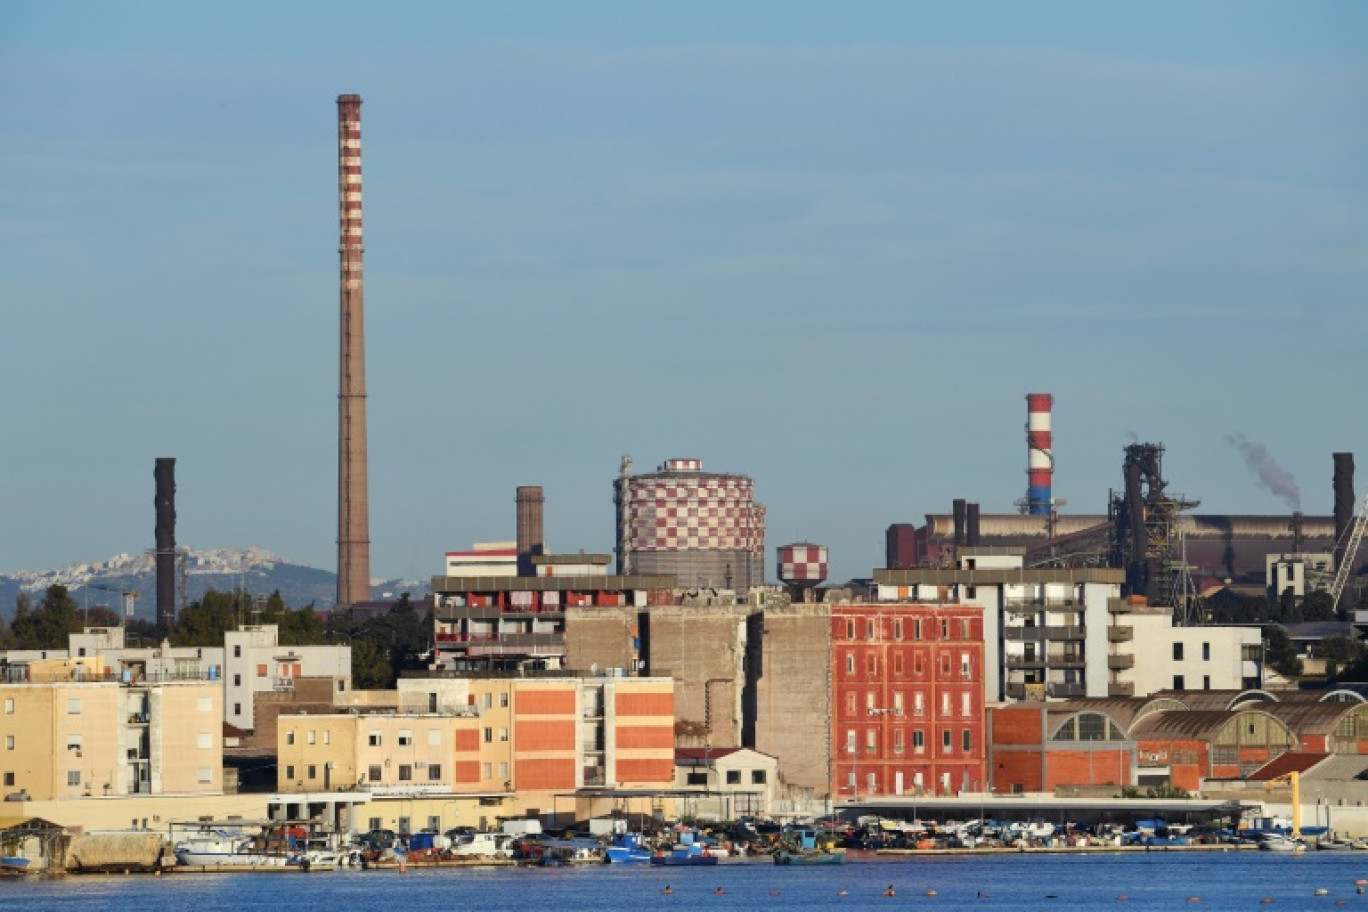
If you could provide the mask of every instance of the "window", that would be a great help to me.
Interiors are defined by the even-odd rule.
[[[894,754],[902,754],[905,750],[905,732],[901,729],[894,730],[893,744]]]
[[[5,744],[6,750],[15,750],[15,735],[5,735]]]
[[[67,782],[68,786],[79,787],[81,784],[81,774],[79,770],[70,770],[67,774]]]
[[[235,716],[242,716],[241,704],[239,703],[234,703],[233,714]]]
[[[382,776],[382,768],[379,764],[368,765],[368,771],[367,778],[372,782],[377,782],[381,780]]]
[[[967,653],[961,653],[961,678],[964,680],[971,680],[972,675],[970,655]]]
[[[1209,675],[1205,675],[1203,678],[1203,690],[1211,690],[1211,679]]]
[[[852,771],[847,774],[847,788],[852,791],[854,791],[856,784],[856,773]]]
[[[877,732],[873,729],[866,730],[866,752],[869,754],[875,754],[877,751]]]
[[[726,784],[731,785],[737,785],[741,784],[741,770],[726,770]]]
[[[915,729],[913,732],[913,747],[918,751],[924,750],[924,732],[920,729]]]
[[[267,676],[268,666],[265,664],[257,664],[257,678],[263,678]]]
[[[874,715],[873,711],[875,707],[875,695],[873,691],[867,691],[865,697],[866,711],[868,715]]]
[[[853,675],[855,670],[855,659],[853,654],[847,654],[846,659],[846,671],[848,675]]]
[[[919,676],[923,674],[924,670],[923,657],[922,653],[918,652],[914,654],[914,674]]]
[[[1181,661],[1184,657],[1184,644],[1180,642],[1175,642],[1172,646],[1173,661]]]
[[[398,777],[399,781],[412,781],[412,765],[408,764],[400,764],[398,767]]]
[[[765,770],[751,770],[751,784],[761,785],[765,784],[767,780],[767,775]]]
[[[410,831],[410,817],[402,816],[397,819],[397,824],[398,832],[402,834],[408,834]]]
[[[11,786],[15,785],[15,774],[12,772],[5,772],[3,775],[3,784],[6,786]]]
[[[1205,662],[1210,661],[1210,655],[1211,651],[1209,642],[1204,642],[1202,645],[1202,660]]]
[[[235,673],[233,677],[233,685],[236,687],[240,687],[242,682],[241,681],[241,673]]]
[[[1175,675],[1173,678],[1173,690],[1181,690],[1185,689],[1185,679],[1183,675]]]
[[[317,777],[317,768],[315,764],[311,764],[306,766],[306,778],[310,780],[315,780]]]
[[[436,781],[440,780],[442,776],[441,771],[441,764],[437,763],[428,764],[428,779],[431,781]]]
[[[507,781],[509,776],[509,764],[506,762],[500,762],[498,766],[498,778]]]
[[[499,742],[507,742],[509,739],[509,730],[505,727],[501,727],[499,730]]]
[[[941,707],[940,713],[942,717],[949,717],[951,714],[951,695],[947,692],[942,692]]]
[[[337,680],[337,692],[346,692],[346,682],[343,680]]]
[[[295,767],[292,765],[286,765],[285,770],[285,776],[286,780],[294,779],[295,771]]]
[[[440,746],[442,742],[440,729],[433,728],[428,730],[427,735],[427,741],[429,746]]]
[[[951,741],[952,737],[950,729],[944,729],[942,733],[942,745],[945,750],[949,751],[951,747]]]
[[[902,619],[894,619],[894,639],[899,641],[903,639],[903,624]]]
[[[967,753],[971,750],[971,729],[964,729],[962,732],[962,750]]]
[[[877,656],[872,653],[867,656],[867,673],[871,676],[877,675]]]
[[[292,730],[287,730],[285,733],[285,745],[295,745],[295,732]]]
[[[15,710],[15,701],[8,697],[4,702],[4,710],[6,714],[14,714]]]
[[[924,715],[924,695],[920,692],[916,692],[914,695],[914,715],[919,717]]]
[[[691,785],[708,785],[708,776],[706,772],[691,771],[686,774],[686,784]]]
[[[327,745],[331,744],[331,734],[330,730],[324,730],[322,734],[323,734],[323,744]]]
[[[509,695],[506,691],[499,694],[499,706],[506,709],[509,705]]]
[[[846,736],[846,752],[852,754],[856,752],[856,734],[854,730],[848,730]]]
[[[846,693],[846,716],[854,716],[856,713],[856,695],[852,692]]]
[[[904,657],[902,651],[900,650],[894,653],[894,671],[895,675],[902,675],[904,672]]]
[[[400,730],[398,734],[398,746],[411,746],[413,742],[412,734],[411,730]]]
[[[197,738],[197,747],[200,749],[207,749],[212,748],[212,735],[208,732],[199,732]]]
[[[368,745],[374,747],[382,745],[382,737],[380,731],[371,731],[368,735]]]
[[[484,743],[492,743],[493,739],[493,730],[490,726],[483,728],[483,739]]]
[[[960,620],[960,639],[966,640],[970,640],[971,622],[968,618]]]
[[[941,618],[939,625],[939,631],[940,639],[944,640],[948,640],[950,636],[949,630],[950,628],[950,623],[948,618]]]
[[[492,764],[488,762],[482,763],[482,779],[487,780],[492,779]]]
[[[895,691],[893,695],[893,704],[894,714],[901,717],[904,713],[904,696],[902,691]]]
[[[307,733],[307,744],[313,745],[317,743],[316,734],[315,730],[309,730]]]
[[[846,639],[851,640],[855,639],[855,623],[853,619],[846,619]]]
[[[922,623],[921,619],[915,619],[913,622],[913,640],[922,640]]]
[[[200,767],[198,770],[197,781],[201,784],[207,784],[212,783],[212,771],[210,767]]]
[[[383,828],[383,818],[375,817],[373,818],[368,818],[368,830],[375,831]]]
[[[197,702],[197,710],[200,712],[212,712],[212,698],[208,697],[200,697]]]
[[[488,693],[484,693],[479,695],[479,706],[483,709],[488,709],[492,707],[492,694]]]
[[[961,693],[961,716],[965,718],[969,718],[973,715],[972,708],[972,694],[968,691]]]
[[[878,623],[877,619],[866,619],[866,638],[872,640],[877,638],[878,632]]]
[[[78,698],[69,698],[67,702],[67,714],[80,714],[82,710],[82,701]]]
[[[430,832],[437,833],[441,832],[442,829],[440,816],[429,816],[428,820],[427,829]]]
[[[236,658],[241,658],[241,644],[233,646],[233,656]]]
[[[73,734],[68,734],[66,738],[66,748],[69,750],[80,751],[82,747],[82,735],[78,733]]]

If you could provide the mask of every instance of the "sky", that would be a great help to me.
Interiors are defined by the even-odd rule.
[[[152,548],[154,458],[177,458],[178,543],[196,548],[261,546],[297,563],[335,569],[338,330],[336,95],[363,95],[367,373],[372,576],[423,578],[441,573],[443,552],[514,537],[514,488],[542,484],[552,550],[610,552],[614,541],[612,482],[624,453],[644,472],[675,456],[751,477],[769,518],[767,548],[805,539],[830,546],[833,579],[867,575],[883,561],[885,527],[947,510],[956,496],[1005,513],[1026,492],[1025,393],[1054,394],[1055,491],[1064,512],[1102,512],[1130,441],[1163,442],[1170,489],[1201,500],[1203,512],[1281,513],[1290,502],[1245,465],[1249,446],[1260,446],[1295,485],[1307,513],[1329,513],[1332,451],[1358,451],[1360,497],[1368,485],[1368,428],[1362,417],[1368,323],[1368,5],[1356,2],[727,2],[85,3],[18,0],[0,5],[0,377],[4,462],[0,487],[0,571],[39,570]]]

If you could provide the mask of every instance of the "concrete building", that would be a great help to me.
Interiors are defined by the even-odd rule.
[[[519,575],[519,554],[516,542],[476,542],[472,550],[447,552],[445,556],[445,575],[449,577],[511,577]]]
[[[683,814],[697,818],[727,821],[743,816],[770,817],[778,807],[774,799],[778,773],[778,760],[755,750],[740,748],[680,748],[675,751],[675,788],[685,792],[696,790],[696,795],[683,794]]]
[[[983,610],[978,607],[912,604],[839,604],[831,607],[833,704],[833,796],[852,801],[910,794],[948,795],[985,789],[985,736]]]
[[[251,730],[255,727],[254,698],[256,694],[293,689],[296,679],[307,676],[332,678],[338,693],[351,690],[351,646],[284,646],[280,644],[278,626],[267,624],[246,626],[226,632],[223,663],[223,702],[226,722],[240,729]]]
[[[960,548],[958,566],[942,569],[875,570],[879,601],[973,605],[982,607],[985,651],[984,682],[989,701],[1056,699],[1106,696],[1109,691],[1108,603],[1119,596],[1124,574],[1121,570],[1097,568],[1024,568],[1021,548]]]
[[[1147,607],[1141,598],[1115,599],[1109,603],[1110,626],[1107,631],[1110,650],[1107,660],[1110,676],[1108,696],[1146,696],[1167,690],[1239,690],[1262,687],[1263,683],[1262,636],[1258,627],[1209,626],[1189,627],[1174,626],[1172,609]]]
[[[43,801],[147,795],[209,795],[222,793],[222,690],[216,681],[150,681],[130,675],[124,680],[97,674],[94,662],[76,677],[83,679],[0,685],[0,737],[5,745],[0,778],[6,800]],[[40,678],[57,678],[57,669],[34,668]],[[70,666],[70,660],[54,660],[55,664]]]
[[[668,459],[655,473],[631,475],[631,458],[626,458],[616,486],[618,529],[618,569],[620,573],[675,576],[683,587],[721,588],[743,592],[765,581],[765,508],[754,501],[752,480],[747,476],[704,472],[701,459]]]
[[[1299,602],[1310,592],[1329,590],[1335,569],[1333,552],[1319,553],[1276,553],[1265,556],[1265,577],[1269,599],[1280,599],[1286,592]]]

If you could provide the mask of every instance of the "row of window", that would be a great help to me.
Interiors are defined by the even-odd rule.
[[[66,737],[66,750],[80,752],[83,748],[83,735],[79,733],[68,733]],[[213,740],[212,733],[206,732],[200,732],[197,736],[197,747],[203,749],[209,749],[213,747]],[[5,737],[5,750],[10,751],[16,750],[16,736],[8,733]],[[45,743],[48,739],[43,739]]]
[[[878,729],[865,729],[865,753],[871,755],[879,753]],[[906,730],[899,728],[892,732],[892,749],[894,753],[904,753],[907,748]],[[911,729],[911,746],[914,752],[922,752],[925,748],[925,737],[923,728]],[[845,753],[849,755],[859,754],[857,731],[849,728],[846,733]],[[960,742],[962,752],[967,753],[972,752],[972,729],[962,729]],[[946,752],[953,750],[953,734],[951,729],[946,728],[942,730],[942,750]]]
[[[1174,661],[1184,661],[1184,648],[1185,644],[1181,642],[1174,642],[1172,645],[1172,655]],[[1201,644],[1202,662],[1210,661],[1211,657],[1211,650],[1209,641]]]
[[[970,654],[966,652],[959,655],[959,679],[968,681],[974,679],[974,664]],[[946,651],[940,655],[939,672],[941,680],[950,679],[955,673],[953,656]],[[879,658],[877,653],[871,652],[865,655],[865,673],[871,677],[877,677],[879,673]],[[906,665],[904,652],[900,650],[892,652],[893,675],[898,676],[906,674]],[[919,676],[925,673],[923,652],[913,652],[911,666],[913,675]],[[855,653],[847,652],[844,658],[846,676],[856,675],[857,658]]]
[[[688,785],[709,785],[709,776],[707,771],[691,771],[686,774],[686,781]],[[725,770],[725,782],[729,785],[740,785],[743,781],[743,770]],[[750,784],[765,785],[767,781],[766,771],[762,769],[750,770]]]
[[[900,641],[906,638],[913,640],[930,639],[923,635],[937,629],[939,633],[938,640],[960,639],[971,640],[972,622],[970,618],[940,618],[936,627],[932,620],[917,618],[893,618],[891,622],[891,639]],[[871,618],[845,618],[845,640],[855,640],[861,638],[869,640],[879,639],[887,619]]]
[[[847,692],[845,698],[845,716],[852,717],[860,715],[877,716],[887,715],[902,717],[909,714],[903,692],[895,689],[892,693],[891,707],[877,705],[877,694],[873,691],[866,691],[863,709],[858,706],[858,696],[856,692]],[[962,718],[974,718],[976,706],[973,692],[966,690],[959,692],[959,713]],[[911,699],[910,714],[914,718],[926,716],[927,711],[926,695],[920,691],[914,691]],[[955,699],[950,690],[941,690],[939,717],[948,719],[953,716]]]

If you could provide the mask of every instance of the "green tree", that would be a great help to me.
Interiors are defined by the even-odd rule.
[[[51,585],[45,592],[42,600],[37,607],[16,603],[16,616],[11,626],[16,648],[25,649],[67,649],[69,634],[81,630],[76,603],[65,586]]]
[[[350,644],[352,648],[353,682],[360,689],[384,689],[393,687],[400,672],[424,668],[431,648],[432,618],[430,613],[420,613],[406,592],[388,612],[359,621],[344,615],[335,615],[330,619],[327,629],[329,641]]]
[[[220,592],[211,589],[205,592],[202,598],[188,605],[180,611],[169,637],[173,645],[184,647],[223,647],[225,632],[234,629],[241,604],[239,592]]]
[[[1297,654],[1296,649],[1285,629],[1280,624],[1268,624],[1263,629],[1265,659],[1269,667],[1280,674],[1289,677],[1297,677],[1303,673],[1303,663]]]

